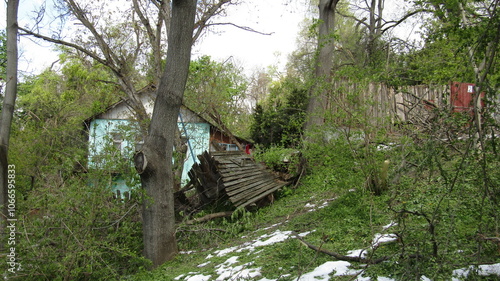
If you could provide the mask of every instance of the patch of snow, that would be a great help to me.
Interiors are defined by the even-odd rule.
[[[315,230],[311,231],[309,231],[301,233],[298,234],[299,237],[304,237],[313,232],[315,232]]]
[[[223,264],[227,265],[231,265],[236,263],[238,262],[237,259],[238,261],[238,256],[234,256],[232,257],[231,257],[224,262]]]
[[[230,280],[243,280],[257,277],[261,276],[260,268],[248,268],[254,263],[247,263],[243,265],[233,266],[237,261],[238,257],[231,257],[223,263],[217,266],[216,267],[216,273],[220,275],[216,279],[217,281]]]
[[[323,200],[317,203],[321,205],[319,206],[315,205],[317,204],[308,203],[303,207],[310,210],[307,211],[310,212],[315,211],[315,210],[324,208],[328,205],[330,201],[333,201],[337,198],[331,198],[333,199],[329,199]]]
[[[466,278],[471,272],[472,271],[477,270],[478,275],[483,276],[495,275],[500,276],[500,263],[488,265],[471,266],[467,268],[458,269],[453,271],[453,276],[455,276],[451,279],[454,281],[458,281],[462,279],[462,278]]]
[[[350,263],[345,261],[329,261],[317,267],[311,272],[305,274],[295,279],[294,281],[326,281],[330,280],[330,274],[335,272],[334,276],[353,275],[360,273],[358,270],[349,269]]]
[[[394,279],[386,277],[379,277],[378,276],[377,281],[395,281]]]
[[[354,250],[348,251],[347,256],[352,257],[358,257],[365,258],[367,254],[367,251],[363,249],[357,249],[359,250]]]
[[[262,230],[268,230],[272,228],[274,228],[282,224],[281,222],[276,224],[275,224],[265,228],[261,229]]]
[[[210,280],[211,275],[207,275],[207,276],[199,274],[199,275],[192,276],[187,279],[184,280],[188,281],[206,281]]]
[[[314,204],[308,203],[303,207],[308,208],[314,208],[317,206]]]
[[[324,201],[326,202],[323,202],[321,206],[317,207],[320,209],[325,208],[327,205],[328,207],[328,201]]]
[[[179,251],[180,254],[188,254],[197,253],[195,251]]]
[[[204,267],[212,262],[210,261],[203,263],[198,265],[197,267],[199,268]]]
[[[374,238],[372,242],[372,248],[376,248],[381,245],[379,244],[390,242],[397,240],[397,236],[394,234],[381,234],[377,233]]]
[[[395,226],[398,224],[395,222],[391,221],[390,223],[384,226],[383,227],[384,231],[385,230],[393,226]]]
[[[270,238],[264,241],[258,241],[254,242],[252,246],[257,247],[261,246],[265,246],[273,244],[284,241],[289,238],[292,233],[292,231],[284,231],[284,232],[277,230],[272,234],[268,236],[264,235],[260,238],[266,238],[270,236]]]
[[[219,257],[221,257],[233,252],[237,252],[239,253],[244,251],[248,251],[253,252],[256,247],[266,246],[277,243],[282,242],[291,237],[292,231],[283,231],[277,230],[271,234],[265,234],[256,239],[251,242],[247,242],[241,245],[236,246],[220,250],[215,251],[214,254]],[[311,232],[300,233],[299,236],[304,237]],[[208,255],[206,259],[212,258],[212,255]],[[263,239],[267,239],[264,242]]]
[[[393,149],[396,144],[394,143],[390,143],[387,145],[383,144],[379,144],[377,147],[377,151],[388,151],[392,149]]]
[[[225,256],[226,254],[236,251],[239,247],[240,246],[236,246],[228,248],[221,250],[215,251],[214,254],[215,254],[219,257]]]

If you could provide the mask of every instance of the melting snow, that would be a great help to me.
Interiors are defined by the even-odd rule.
[[[359,250],[354,250],[348,251],[347,256],[352,257],[358,257],[365,258],[367,254],[367,251],[363,249],[357,249]]]
[[[295,279],[295,281],[326,281],[330,280],[329,274],[335,272],[334,276],[353,275],[360,273],[358,270],[353,270],[349,268],[351,264],[345,261],[329,261],[315,268],[315,270],[309,273],[307,273]]]
[[[454,281],[458,281],[465,277],[467,277],[471,271],[473,271],[477,270],[477,274],[481,276],[497,275],[500,276],[500,263],[496,263],[498,264],[485,265],[481,265],[477,267],[473,266],[466,268],[455,270],[454,269],[453,274],[454,278],[451,279]],[[460,278],[455,278],[455,277],[459,277]]]
[[[381,234],[377,233],[374,238],[372,242],[372,248],[377,248],[380,244],[395,241],[397,238],[398,237],[394,234]]]
[[[215,272],[218,276],[213,279],[211,275],[204,275],[197,272],[192,272],[177,276],[174,280],[191,281],[225,281],[256,280],[255,278],[262,277],[259,281],[278,281],[278,279],[268,279],[262,276],[261,272],[261,268],[252,268],[253,262],[243,264],[239,264],[237,255],[229,258],[224,262],[215,267]],[[326,281],[330,280],[330,276],[355,276],[355,281],[371,281],[370,277],[363,276],[363,270],[350,268],[352,263],[344,261],[329,261],[317,267],[312,271],[298,277],[293,281]],[[198,269],[212,263],[208,260],[216,256],[221,257],[233,252],[239,252],[246,251],[255,255],[255,248],[266,246],[285,241],[293,235],[291,231],[283,231],[277,230],[270,234],[265,234],[254,240],[240,245],[216,251],[206,257],[207,262],[198,265]],[[453,281],[457,281],[469,275],[473,270],[477,270],[479,275],[485,276],[494,274],[500,276],[500,263],[491,265],[482,265],[478,267],[471,267],[455,270],[453,273]],[[398,237],[394,234],[382,234],[376,233],[372,241],[371,249],[378,248],[380,244],[395,241]],[[357,257],[366,257],[367,253],[366,249],[355,250],[349,251],[347,255]],[[378,277],[376,281],[395,281],[394,279],[383,277]],[[385,230],[397,224],[392,222],[382,228]],[[298,234],[298,236],[303,237],[311,233],[312,231]],[[420,281],[430,281],[428,277],[423,276]],[[323,205],[327,206],[327,201]],[[307,204],[306,206],[315,206]]]

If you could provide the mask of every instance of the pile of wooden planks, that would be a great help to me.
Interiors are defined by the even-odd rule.
[[[265,166],[254,161],[251,156],[239,151],[232,152],[206,152],[198,156],[200,163],[196,163],[188,173],[192,184],[194,185],[203,202],[208,203],[227,199],[236,207],[244,207],[263,199],[288,183],[276,180],[273,174],[268,171]]]

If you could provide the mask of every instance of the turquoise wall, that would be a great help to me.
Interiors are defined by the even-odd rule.
[[[118,119],[113,120],[103,119],[95,119],[90,123],[89,138],[89,157],[88,162],[89,168],[114,168],[113,163],[109,163],[110,156],[121,154],[123,158],[131,159],[136,148],[137,140],[140,140],[137,129],[134,125],[133,121]],[[210,125],[206,123],[183,123],[178,123],[179,128],[183,137],[187,138],[188,142],[188,147],[181,181],[184,186],[189,180],[188,173],[194,163],[199,162],[196,156],[204,152],[209,150],[210,132]],[[113,181],[112,185],[113,191],[119,190],[122,194],[130,188],[126,183],[124,179],[117,175]],[[113,136],[121,136],[122,141],[119,147],[113,145]],[[120,173],[118,166],[114,172]],[[130,160],[130,166],[133,162]]]

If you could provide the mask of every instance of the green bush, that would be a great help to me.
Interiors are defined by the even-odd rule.
[[[26,195],[26,200],[20,204],[19,209],[20,217],[18,222],[20,234],[17,241],[19,256],[19,260],[22,265],[22,270],[17,273],[24,280],[112,280],[117,279],[121,276],[131,274],[140,269],[148,266],[149,262],[141,256],[142,244],[142,234],[140,216],[140,203],[138,199],[138,194],[133,193],[130,200],[124,200],[115,198],[108,185],[108,180],[103,177],[97,180],[93,177],[93,184],[87,184],[90,176],[75,177],[66,181],[60,186],[47,185],[33,191]]]

